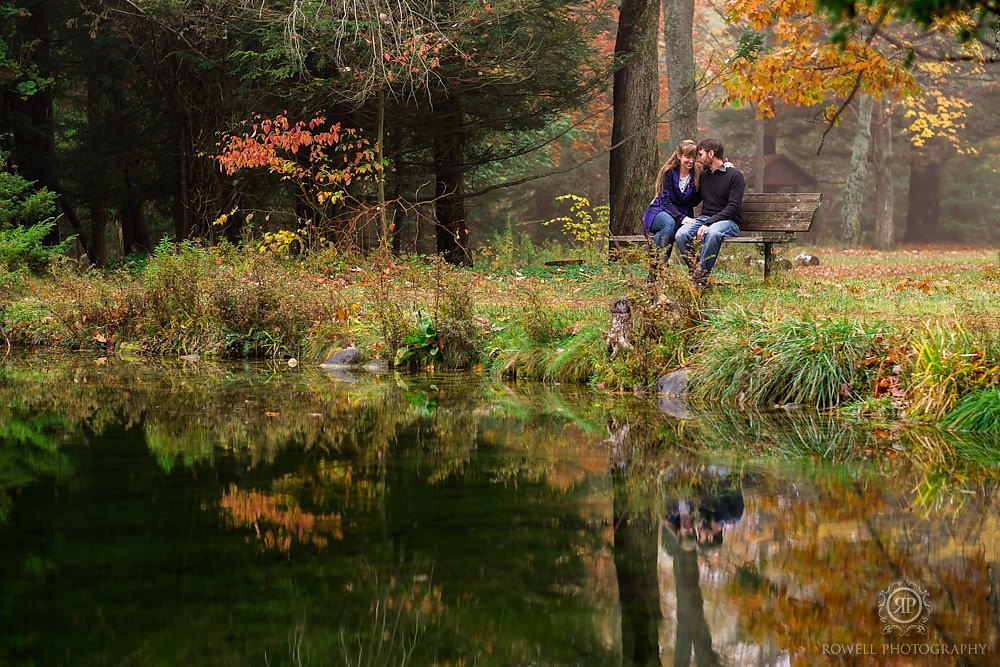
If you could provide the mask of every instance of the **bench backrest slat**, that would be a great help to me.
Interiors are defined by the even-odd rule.
[[[743,223],[740,228],[745,231],[771,231],[806,232],[810,230],[822,199],[822,193],[745,193],[743,201]]]
[[[784,203],[765,203],[747,202],[745,201],[742,206],[743,212],[774,212],[778,213],[783,212],[800,212],[813,213],[817,208],[816,203],[812,202]]]
[[[757,202],[761,203],[768,202],[776,203],[789,202],[813,202],[818,206],[822,199],[822,193],[767,193],[745,192],[743,202]]]

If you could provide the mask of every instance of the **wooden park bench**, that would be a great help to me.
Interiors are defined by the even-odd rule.
[[[742,204],[743,223],[740,236],[725,239],[724,243],[753,243],[762,245],[764,278],[770,278],[773,244],[789,243],[795,239],[796,234],[810,231],[822,199],[822,193],[745,193]],[[628,245],[651,245],[652,239],[639,235],[626,235],[609,237],[609,246],[613,256],[616,249]]]

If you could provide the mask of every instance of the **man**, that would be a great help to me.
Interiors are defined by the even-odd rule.
[[[698,143],[698,160],[703,168],[700,185],[700,193],[703,200],[701,214],[695,219],[687,218],[676,234],[676,243],[679,251],[692,272],[692,281],[697,289],[702,289],[707,286],[708,278],[717,258],[724,238],[739,236],[742,220],[741,209],[745,183],[742,173],[724,159],[724,146],[718,139],[707,138]],[[692,266],[690,247],[694,237],[702,242],[701,254],[697,265]]]

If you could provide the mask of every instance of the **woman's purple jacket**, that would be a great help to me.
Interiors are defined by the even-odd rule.
[[[642,234],[648,236],[653,219],[661,212],[667,212],[679,226],[684,217],[693,217],[693,210],[701,201],[700,193],[695,189],[693,176],[686,190],[682,191],[679,186],[679,168],[670,168],[666,174],[663,191],[651,201],[644,211],[642,217]]]

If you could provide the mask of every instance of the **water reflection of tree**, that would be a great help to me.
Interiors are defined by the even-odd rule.
[[[663,453],[662,441],[643,423],[624,417],[611,416],[607,425],[610,462],[614,499],[613,515],[614,535],[614,556],[621,614],[623,664],[641,666],[660,664],[659,629],[661,621],[660,599],[657,568],[657,538],[659,518],[656,483]]]
[[[739,610],[744,634],[760,643],[773,641],[797,665],[840,664],[839,658],[822,655],[823,644],[881,644],[888,641],[873,610],[880,590],[904,576],[929,590],[935,608],[931,642],[982,642],[990,636],[991,614],[985,599],[990,588],[988,560],[997,558],[998,526],[988,506],[974,506],[985,499],[968,503],[962,512],[945,521],[929,522],[899,506],[899,495],[890,486],[912,483],[906,471],[881,483],[867,483],[863,477],[825,473],[819,467],[810,477],[800,477],[793,488],[768,475],[755,490],[751,523],[768,527],[768,534],[735,540],[736,575],[725,586]],[[941,656],[912,656],[907,664],[940,664]],[[966,657],[963,664],[984,664],[974,657]]]
[[[693,654],[699,667],[720,665],[718,657],[712,646],[711,632],[705,617],[704,604],[700,583],[697,550],[684,547],[676,535],[669,529],[664,527],[661,533],[663,546],[672,559],[675,589],[677,598],[676,610],[676,636],[674,646],[673,664],[679,666],[689,665]]]

